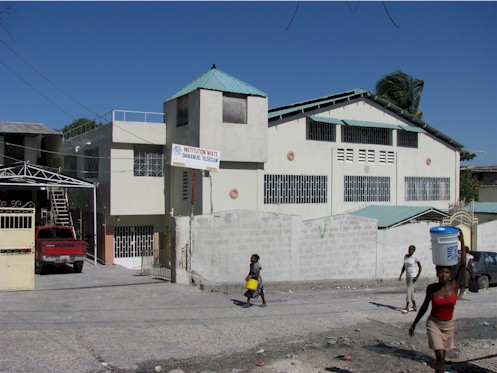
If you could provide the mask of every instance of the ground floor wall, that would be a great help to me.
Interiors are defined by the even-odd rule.
[[[249,270],[250,256],[256,252],[260,257],[263,269],[262,274],[265,281],[309,281],[354,279],[375,280],[398,278],[403,264],[403,257],[407,252],[408,246],[412,244],[416,246],[416,253],[424,268],[422,277],[433,277],[429,228],[440,224],[414,223],[385,230],[377,230],[377,220],[347,215],[340,215],[304,221],[300,216],[239,210],[191,217],[176,217],[173,230],[175,253],[173,281],[180,282],[191,282],[190,272],[196,282],[223,283],[242,282]]]

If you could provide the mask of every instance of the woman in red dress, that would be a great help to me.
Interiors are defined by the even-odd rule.
[[[461,231],[459,228],[459,240],[461,244],[461,260],[458,264],[456,277],[452,279],[451,266],[436,266],[436,270],[438,281],[427,286],[425,299],[415,319],[408,332],[412,338],[416,325],[426,312],[431,301],[432,304],[431,312],[426,322],[429,347],[434,350],[436,358],[436,364],[435,373],[445,373],[445,359],[446,351],[451,350],[454,346],[454,330],[453,311],[458,298],[457,293],[460,286],[464,281],[465,277],[466,253],[466,248],[464,244],[464,239]]]

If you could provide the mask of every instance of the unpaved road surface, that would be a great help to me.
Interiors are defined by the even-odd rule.
[[[44,373],[163,372],[180,369],[186,372],[312,373],[317,372],[432,372],[433,352],[428,350],[423,319],[419,324],[416,335],[410,339],[406,329],[415,317],[415,313],[401,314],[405,298],[405,284],[379,285],[373,288],[361,287],[336,287],[294,290],[273,288],[267,283],[268,308],[252,307],[247,309],[240,307],[244,288],[229,293],[201,291],[191,286],[168,283],[142,277],[114,266],[85,266],[82,274],[56,273],[36,277],[37,287],[34,291],[0,293],[0,372]],[[484,292],[467,295],[467,300],[458,302],[455,313],[456,325],[456,348],[448,357],[451,369],[470,369],[468,364],[496,354],[497,287]],[[423,284],[417,284],[417,295],[421,304]],[[338,357],[351,353],[352,360],[342,360]]]

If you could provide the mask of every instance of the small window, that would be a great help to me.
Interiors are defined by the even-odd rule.
[[[188,171],[183,171],[182,176],[182,199],[184,200],[188,200],[189,194],[189,178]]]
[[[181,126],[188,125],[189,120],[188,99],[188,95],[186,95],[178,98],[177,103],[178,106],[177,111],[177,127]]]
[[[397,133],[397,146],[401,147],[405,147],[418,148],[418,133],[416,132],[411,132],[403,130],[398,130]]]
[[[232,123],[247,124],[247,97],[243,95],[236,95],[224,93],[223,96],[223,123]]]

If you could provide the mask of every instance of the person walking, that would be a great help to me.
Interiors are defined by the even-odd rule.
[[[458,299],[457,294],[460,284],[465,280],[466,252],[466,248],[464,244],[464,239],[461,230],[459,230],[459,239],[462,249],[461,260],[458,266],[456,278],[452,278],[451,270],[451,266],[436,266],[436,271],[438,282],[430,284],[427,286],[425,299],[414,321],[408,330],[408,334],[412,337],[414,334],[416,325],[425,314],[430,303],[432,304],[431,312],[426,322],[428,341],[429,348],[434,350],[436,359],[435,373],[445,373],[445,356],[447,350],[451,350],[454,346],[454,330],[453,311]]]
[[[474,269],[473,265],[474,257],[471,253],[471,252],[468,246],[466,246],[466,257],[465,276],[464,281],[461,285],[460,290],[458,295],[458,299],[463,299],[462,297],[469,285],[471,279],[474,275]]]
[[[414,284],[418,279],[422,271],[422,267],[418,257],[413,255],[415,251],[415,245],[410,245],[408,249],[408,253],[404,257],[404,262],[398,280],[401,281],[402,276],[405,271],[406,273],[406,283],[407,287],[406,292],[406,304],[404,310],[401,312],[406,313],[410,311],[417,311],[417,307],[414,298]],[[409,302],[413,303],[412,304],[412,308],[409,308]]]
[[[258,286],[256,290],[247,290],[244,294],[247,298],[247,302],[241,307],[246,308],[250,308],[251,304],[250,302],[252,298],[257,298],[260,294],[262,301],[261,307],[265,307],[267,306],[264,293],[264,287],[261,275],[260,274],[262,267],[259,261],[260,258],[258,254],[252,254],[250,261],[251,261],[249,273],[244,280],[247,281],[250,279],[254,279],[258,281]]]

